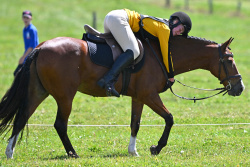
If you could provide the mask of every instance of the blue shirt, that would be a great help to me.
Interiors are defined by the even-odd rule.
[[[23,32],[23,36],[25,48],[25,53],[29,47],[32,47],[34,49],[39,43],[39,41],[36,27],[32,24],[31,23],[28,27],[24,27]]]

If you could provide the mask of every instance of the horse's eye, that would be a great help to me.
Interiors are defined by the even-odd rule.
[[[228,64],[233,67],[233,61],[231,60],[227,60]]]

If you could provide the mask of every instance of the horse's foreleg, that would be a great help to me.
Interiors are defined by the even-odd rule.
[[[164,105],[161,100],[158,94],[153,95],[155,96],[151,96],[151,98],[147,100],[146,104],[154,111],[163,118],[164,118],[165,122],[165,128],[163,133],[159,141],[158,140],[158,144],[156,147],[155,145],[151,146],[150,150],[152,155],[156,155],[159,154],[163,147],[165,147],[167,144],[168,139],[170,132],[171,129],[174,123],[173,118],[171,114]]]
[[[54,126],[62,142],[67,153],[69,157],[73,157],[77,158],[79,157],[75,151],[73,147],[67,134],[67,129],[68,119],[71,112],[72,104],[72,100],[70,100],[66,101],[57,102],[58,104],[58,110],[56,120]]]
[[[143,104],[140,102],[139,102],[132,98],[132,105],[131,122],[130,126],[131,128],[131,133],[130,142],[128,148],[129,155],[130,154],[134,156],[139,156],[137,152],[136,145],[136,137],[139,130],[140,124],[141,115],[143,107]]]

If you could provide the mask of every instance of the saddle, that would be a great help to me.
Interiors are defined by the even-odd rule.
[[[83,35],[83,38],[88,41],[94,42],[95,43],[99,43],[108,44],[112,52],[113,57],[113,61],[115,61],[119,55],[123,52],[122,49],[115,39],[111,33],[102,33],[98,31],[89,25],[85,24],[84,27],[86,34]],[[136,38],[137,40],[140,51],[140,54],[136,60],[135,59],[134,65],[138,64],[142,59],[144,54],[144,50],[143,46],[141,42],[138,38]]]
[[[84,27],[86,33],[83,34],[82,40],[86,41],[88,45],[89,54],[92,61],[95,64],[109,68],[111,68],[114,62],[123,51],[122,49],[115,39],[111,33],[101,33],[90,26],[86,24]],[[133,64],[122,71],[122,89],[120,93],[120,94],[125,95],[127,94],[127,90],[129,85],[131,74],[131,73],[135,73],[139,71],[142,67],[144,63],[144,49],[142,44],[140,40],[137,38],[138,45],[140,50],[140,54]]]

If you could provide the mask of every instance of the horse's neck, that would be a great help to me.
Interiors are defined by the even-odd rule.
[[[189,40],[189,42],[186,40],[178,41],[174,41],[172,44],[171,51],[173,60],[175,75],[190,71],[197,69],[202,69],[209,70],[209,66],[210,62],[214,56],[215,52],[215,47],[213,47],[213,46],[195,41]]]

